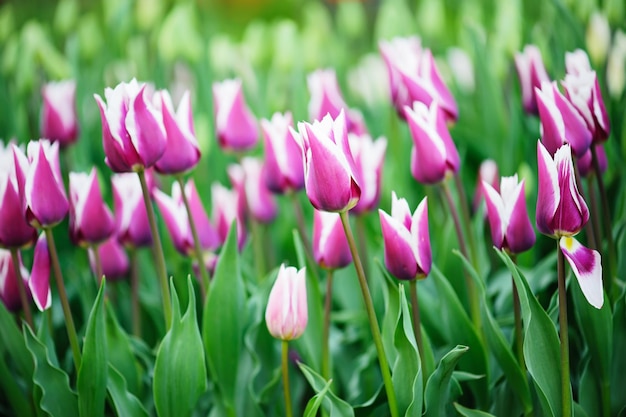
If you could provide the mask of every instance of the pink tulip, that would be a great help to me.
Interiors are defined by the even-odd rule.
[[[299,338],[304,332],[306,328],[308,320],[308,315],[306,289],[306,275],[304,267],[298,271],[295,267],[286,267],[283,263],[280,268],[275,282],[271,290],[265,315],[265,319],[268,330],[273,337],[285,341],[293,340]]]
[[[174,112],[172,101],[169,93],[165,89],[159,93],[162,101],[162,114],[164,126],[166,134],[166,144],[165,151],[160,159],[156,162],[155,167],[159,173],[170,174],[177,174],[182,173],[191,169],[198,163],[201,155],[198,143],[196,139],[191,108],[191,100],[188,90],[183,96],[178,107],[177,112]]]
[[[15,268],[10,251],[4,249],[0,249],[0,298],[8,310],[14,312],[19,311],[21,307],[21,303],[19,294],[17,277],[15,272]],[[28,289],[28,271],[21,262],[21,255],[20,258],[20,264],[19,266],[24,285]]]
[[[152,242],[152,238],[146,208],[144,203],[140,181],[137,175],[133,173],[125,173],[121,174],[116,174],[111,177],[113,189],[115,220],[116,218],[116,231],[118,239],[123,245],[136,247],[149,246]]]
[[[359,201],[352,211],[356,214],[362,213],[376,209],[379,203],[382,174],[382,170],[387,146],[387,138],[381,137],[374,142],[368,134],[358,136],[350,133],[349,138],[350,149],[354,159],[361,188],[361,196]]]
[[[262,161],[258,158],[246,157],[242,159],[240,166],[236,164],[229,166],[228,171],[229,177],[233,186],[238,189],[238,193],[245,197],[241,201],[244,207],[240,208],[242,210],[245,206],[255,220],[261,223],[270,223],[275,219],[278,209],[273,195],[267,187],[264,180],[264,174],[265,168]]]
[[[79,245],[87,245],[100,243],[107,239],[114,233],[115,225],[113,215],[104,202],[102,196],[97,175],[96,169],[92,168],[90,174],[71,172],[69,176],[70,196],[70,236],[75,243]]]
[[[212,217],[221,245],[226,241],[231,226],[235,221],[237,229],[237,233],[238,249],[241,250],[245,243],[247,236],[245,228],[245,223],[240,209],[241,205],[240,200],[240,196],[236,189],[230,190],[216,182],[211,186],[212,202]]]
[[[261,125],[265,146],[265,163],[264,178],[266,185],[272,192],[279,193],[285,193],[302,189],[304,186],[304,173],[301,148],[300,148],[290,129],[293,125],[292,113],[288,112],[284,114],[275,113],[270,120],[264,119],[261,120]]]
[[[337,269],[342,268],[348,265],[352,262],[352,257],[346,236],[344,232],[339,213],[332,213],[314,210],[313,233],[313,253],[315,261],[324,269]]]
[[[118,280],[125,277],[128,273],[130,268],[130,264],[129,259],[123,247],[115,236],[114,236],[97,246],[97,248],[100,259],[103,274],[108,281]],[[95,273],[96,268],[95,259],[92,250],[89,250],[89,257],[91,269]]]
[[[244,99],[241,80],[235,79],[233,80],[227,80],[213,84],[213,95],[215,119],[218,142],[221,148],[226,151],[239,152],[249,150],[255,147],[258,141],[258,133],[256,119],[247,106]]]
[[[576,161],[580,175],[583,177],[587,177],[591,174],[594,173],[594,169],[592,161],[592,153],[590,148],[582,157],[577,159]],[[606,152],[603,143],[599,143],[591,146],[595,146],[596,156],[597,157],[600,171],[602,173],[606,172],[608,166],[608,162]]]
[[[435,184],[441,182],[448,175],[458,172],[460,161],[458,152],[449,133],[445,120],[439,109],[438,104],[435,100],[429,107],[420,102],[414,102],[413,108],[405,107],[405,113],[410,130],[414,145],[411,156],[411,171],[414,177],[418,182],[426,184]]]
[[[515,53],[515,63],[521,87],[523,107],[526,113],[538,115],[538,109],[535,88],[541,88],[542,83],[551,81],[545,69],[539,48],[534,45],[526,45],[522,53]]]
[[[356,178],[356,167],[349,146],[344,113],[342,110],[334,121],[329,114],[320,121],[316,121],[311,124],[305,122],[297,124],[300,134],[298,138],[302,148],[304,158],[305,180],[306,193],[313,206],[318,210],[334,212],[344,212],[349,210],[357,204],[361,194],[360,184]]]
[[[120,83],[114,89],[106,88],[105,92],[106,104],[99,95],[93,95],[99,107],[102,121],[103,148],[106,156],[105,161],[114,172],[138,172],[155,164],[164,153],[166,146],[166,134],[161,114],[146,95],[146,84],[140,84],[134,79],[127,83]]]
[[[42,87],[43,104],[41,130],[42,137],[48,139],[53,142],[59,142],[61,147],[65,147],[75,142],[78,136],[78,124],[75,101],[76,83],[73,79],[64,81],[48,83]]]

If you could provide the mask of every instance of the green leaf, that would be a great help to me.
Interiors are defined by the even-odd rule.
[[[64,371],[50,363],[46,346],[39,341],[28,326],[24,326],[24,336],[27,348],[30,352],[35,363],[33,378],[34,383],[41,391],[41,399],[39,407],[53,417],[60,417],[75,416],[79,415],[78,410],[78,403],[76,393],[70,389],[68,376]]]
[[[191,279],[188,275],[187,284],[189,301],[185,314],[181,317],[180,307],[178,297],[172,279],[170,285],[172,296],[172,326],[162,341],[157,354],[154,371],[153,392],[157,413],[160,417],[179,416],[190,416],[198,400],[206,388],[206,373],[204,353],[201,336],[198,327],[196,315],[195,295]]]
[[[469,349],[467,346],[462,346],[458,345],[445,355],[441,360],[436,369],[427,382],[425,393],[425,411],[424,416],[429,417],[445,416],[445,408],[448,402],[449,384],[455,367],[460,359]]]
[[[107,379],[107,344],[105,328],[105,311],[103,302],[107,280],[103,279],[97,296],[89,316],[83,347],[81,364],[78,374],[77,382],[79,414],[84,417],[95,417],[104,416]]]
[[[113,405],[118,416],[138,417],[149,417],[147,412],[139,400],[129,391],[124,376],[113,366],[109,364],[108,368],[107,389],[111,397]]]
[[[6,309],[3,303],[0,302],[0,340],[2,340],[2,347],[8,354],[20,375],[27,381],[31,381],[34,370],[33,361],[26,347],[24,338],[12,315]]]
[[[478,410],[470,409],[461,405],[457,403],[454,403],[454,406],[458,413],[465,417],[495,417],[491,414],[483,411]]]
[[[245,316],[245,298],[244,287],[239,264],[239,258],[236,242],[237,238],[236,225],[232,225],[227,239],[222,249],[206,302],[203,318],[203,329],[202,333],[205,351],[211,378],[216,382],[225,405],[230,411],[234,410],[235,404],[236,381],[243,336],[243,320]]]
[[[329,390],[332,383],[332,378],[326,384],[323,389],[311,398],[308,403],[303,414],[304,417],[316,417],[317,412],[322,404],[322,401]]]
[[[330,388],[322,400],[323,407],[329,415],[329,417],[354,417],[354,411],[350,405],[336,396]],[[327,381],[312,369],[302,363],[297,363],[309,383],[312,389],[317,393],[324,391],[327,384]]]
[[[396,281],[389,276],[384,266],[377,258],[376,263],[381,271],[386,283],[383,287],[385,306],[385,313],[382,320],[381,333],[384,350],[387,358],[388,363],[392,364],[396,363],[396,350],[394,346],[394,342],[397,324],[400,313],[399,290]]]
[[[624,292],[615,303],[613,317],[613,352],[620,352],[623,354],[615,354],[612,361],[610,379],[611,410],[610,414],[614,416],[618,415],[626,409],[624,398],[626,398],[626,386],[623,382],[626,371],[626,356],[622,353],[626,351],[626,322],[626,292]]]
[[[115,315],[115,311],[109,302],[105,301],[106,315],[106,329],[108,352],[108,361],[117,371],[123,375],[129,391],[135,395],[139,395],[141,384],[140,366],[138,364],[133,353],[133,348],[129,336],[120,325]]]
[[[397,355],[392,371],[392,380],[398,404],[398,409],[401,415],[410,416],[421,416],[422,412],[423,392],[423,380],[422,371],[419,354],[412,325],[411,316],[405,294],[403,285],[399,285],[399,295],[400,313],[397,320],[394,340],[394,344]]]
[[[5,362],[3,349],[3,345],[0,343],[0,388],[5,395],[9,405],[15,415],[28,417],[34,415],[34,411],[31,406],[30,402],[25,395],[18,381],[10,372]]]
[[[562,415],[560,376],[560,350],[559,339],[554,325],[550,318],[543,309],[531,291],[525,278],[516,266],[505,252],[497,250],[498,254],[512,273],[516,283],[521,304],[524,327],[524,356],[528,370],[536,383],[537,393],[544,412],[549,416],[557,417]]]
[[[483,281],[471,264],[460,252],[454,250],[453,252],[460,257],[466,269],[475,282],[480,301],[483,328],[487,343],[491,351],[501,368],[511,387],[517,395],[526,413],[531,413],[533,405],[528,382],[526,378],[526,371],[522,370],[503,334],[492,314],[486,295],[486,290]]]

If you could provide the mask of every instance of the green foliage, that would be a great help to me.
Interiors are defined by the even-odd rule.
[[[442,358],[434,372],[430,377],[427,382],[425,390],[425,411],[424,416],[428,417],[435,416],[441,416],[445,415],[445,411],[446,405],[450,403],[447,400],[451,380],[453,372],[458,362],[461,358],[469,349],[468,347],[459,345],[454,348]]]
[[[328,381],[327,381],[313,370],[302,363],[298,363],[303,374],[313,389],[318,394],[323,393],[321,399],[323,407],[330,417],[354,417],[354,411],[350,405],[335,395],[328,387]]]

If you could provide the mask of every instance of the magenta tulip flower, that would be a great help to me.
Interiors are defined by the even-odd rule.
[[[75,101],[76,83],[73,79],[64,81],[48,83],[42,87],[43,104],[41,130],[41,136],[53,142],[59,142],[61,147],[65,147],[75,142],[78,136],[78,124]]]
[[[422,199],[412,216],[406,199],[399,199],[392,191],[392,199],[391,216],[379,208],[379,214],[384,244],[384,257],[386,268],[399,280],[425,279],[430,272],[432,264],[432,257],[429,233],[427,198]]]
[[[172,238],[175,248],[182,254],[186,256],[192,256],[195,251],[192,231],[189,223],[188,214],[184,204],[181,188],[178,182],[172,183],[172,195],[171,197],[159,190],[154,190],[154,197],[157,204]],[[201,248],[210,251],[216,249],[220,244],[217,233],[211,224],[199,196],[193,180],[189,180],[185,186],[184,191],[189,203],[195,226],[197,230]]]
[[[585,248],[572,237],[578,233],[589,219],[589,213],[585,202],[579,192],[575,181],[570,146],[566,144],[557,151],[553,159],[542,144],[538,141],[538,194],[536,216],[536,221],[539,231],[549,236],[559,239],[559,246],[572,268],[583,292],[588,302],[596,308],[601,308],[604,298],[602,283],[602,268],[599,252]]]
[[[528,215],[524,187],[524,180],[518,182],[517,174],[510,177],[502,177],[499,192],[484,180],[482,184],[486,202],[488,219],[490,224],[492,240],[495,247],[515,254],[523,252],[529,249],[534,245],[536,237]]]
[[[410,130],[414,145],[411,156],[411,172],[417,181],[424,184],[436,184],[445,179],[447,175],[457,173],[461,162],[458,153],[450,135],[445,121],[436,101],[428,107],[420,102],[414,102],[413,108],[405,107],[405,113]]]
[[[594,169],[592,161],[592,153],[590,148],[582,157],[577,159],[576,161],[580,175],[583,177],[587,177],[594,172]],[[606,152],[603,143],[599,143],[591,146],[595,146],[596,156],[598,161],[600,172],[605,173],[608,167],[608,162]]]
[[[141,185],[138,176],[133,173],[124,173],[122,174],[116,174],[111,177],[113,192],[117,236],[120,243],[126,246],[139,247],[152,245],[152,236],[148,220],[148,216],[142,195]]]
[[[306,122],[298,124],[300,134],[298,139],[300,142],[304,158],[305,180],[306,193],[313,206],[318,210],[334,212],[344,212],[349,210],[357,204],[361,194],[360,185],[356,177],[357,171],[349,146],[344,113],[342,110],[334,121],[329,114],[320,121],[316,121],[311,124]]]
[[[114,89],[106,88],[105,92],[106,104],[99,95],[93,95],[99,107],[102,121],[103,148],[106,156],[105,161],[114,172],[139,172],[155,164],[164,153],[166,146],[166,134],[161,113],[157,107],[151,102],[151,97],[147,97],[146,84],[140,84],[134,79],[127,83],[120,83]]]
[[[17,276],[15,272],[15,266],[12,259],[10,250],[0,249],[0,298],[8,310],[14,312],[19,311],[21,307],[18,285]],[[20,255],[20,264],[19,266],[24,285],[28,289],[28,271],[22,264]]]
[[[541,88],[542,83],[551,81],[545,69],[539,48],[534,45],[525,45],[523,52],[515,54],[515,63],[520,83],[522,95],[522,99],[524,110],[528,113],[538,115],[538,109],[535,88]]]
[[[298,270],[294,267],[286,267],[283,263],[280,268],[275,282],[270,293],[266,310],[265,317],[266,324],[270,334],[276,338],[285,341],[293,340],[299,338],[304,332],[306,328],[308,320],[308,314],[306,288],[306,275],[305,268]]]
[[[128,256],[125,251],[123,246],[119,242],[117,237],[113,236],[97,246],[97,248],[102,268],[102,272],[108,281],[120,280],[128,275],[130,268],[130,264]],[[91,249],[89,252],[89,256],[90,266],[94,275],[96,272],[95,257]]]
[[[219,239],[221,246],[226,240],[231,226],[235,221],[237,229],[237,233],[238,249],[241,250],[245,243],[247,236],[245,228],[245,223],[240,209],[241,205],[240,200],[240,196],[236,189],[230,190],[216,182],[211,186],[212,202],[212,217]]]
[[[249,109],[245,102],[243,94],[241,81],[236,79],[219,82],[213,84],[213,95],[215,119],[218,142],[220,146],[223,150],[234,152],[241,152],[249,150],[255,147],[258,141],[258,133],[256,119]]]
[[[294,127],[291,112],[283,113],[275,113],[270,120],[264,119],[261,120],[261,125],[265,146],[265,163],[264,178],[266,185],[272,192],[281,194],[301,190],[304,186],[304,177],[303,160],[302,152],[290,128]]]
[[[589,61],[587,54],[581,50],[577,50],[572,53],[566,53],[566,67],[567,73],[562,84],[565,89],[568,98],[585,120],[589,129],[593,134],[593,143],[604,142],[608,137],[610,133],[610,123],[597,78],[596,72],[592,70]]]
[[[0,247],[11,248],[20,248],[32,245],[37,240],[37,231],[26,222],[22,208],[22,203],[15,168],[14,155],[11,142],[6,146],[0,141]]]
[[[196,139],[191,108],[191,100],[189,92],[185,92],[175,113],[170,95],[166,90],[161,90],[160,95],[162,102],[162,114],[166,137],[166,144],[165,151],[155,165],[156,170],[160,173],[167,174],[178,174],[191,170],[198,162],[201,155],[198,143]]]
[[[68,213],[69,205],[64,187],[59,164],[59,143],[50,143],[48,140],[30,141],[27,148],[28,159],[17,146],[13,146],[16,177],[18,183],[23,204],[23,208],[27,222],[34,227],[51,227],[62,221]]]
[[[548,151],[552,154],[565,143],[569,143],[577,158],[582,157],[589,148],[592,138],[591,130],[590,132],[583,118],[576,109],[559,91],[556,82],[550,83],[546,82],[542,84],[541,89],[536,89],[536,99],[541,121],[542,133],[542,141]]]
[[[73,242],[79,245],[86,246],[100,243],[109,238],[115,232],[115,222],[111,211],[104,202],[100,188],[96,169],[94,167],[89,174],[72,172],[69,175],[70,197],[70,236]]]
[[[405,106],[411,107],[416,100],[428,106],[434,101],[438,101],[446,121],[456,121],[458,117],[458,109],[455,99],[441,78],[431,51],[426,48],[422,48],[420,39],[414,36],[405,38],[399,37],[395,38],[390,41],[383,41],[379,42],[379,48],[387,67],[392,102],[400,115],[404,118]]]
[[[379,203],[383,165],[387,146],[387,141],[385,137],[380,137],[374,142],[368,134],[358,136],[350,133],[349,138],[350,148],[354,159],[361,187],[361,196],[358,203],[352,210],[355,214],[359,214],[376,209]]]
[[[345,235],[339,214],[314,210],[313,233],[313,254],[315,260],[322,268],[332,270],[342,268],[348,265],[352,262],[352,257],[346,236]]]
[[[261,223],[269,223],[273,221],[277,214],[277,207],[275,199],[273,195],[267,187],[264,180],[264,169],[263,163],[259,158],[246,157],[242,159],[241,164],[234,164],[228,167],[228,171],[229,177],[234,188],[238,189],[238,195],[245,197],[240,200],[240,211],[245,212],[246,208],[251,216],[257,221]]]

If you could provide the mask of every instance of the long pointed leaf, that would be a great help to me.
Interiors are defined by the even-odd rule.
[[[425,417],[436,417],[445,415],[445,409],[447,402],[450,381],[454,370],[461,357],[470,349],[466,346],[456,346],[442,358],[435,371],[427,381],[425,393]]]

